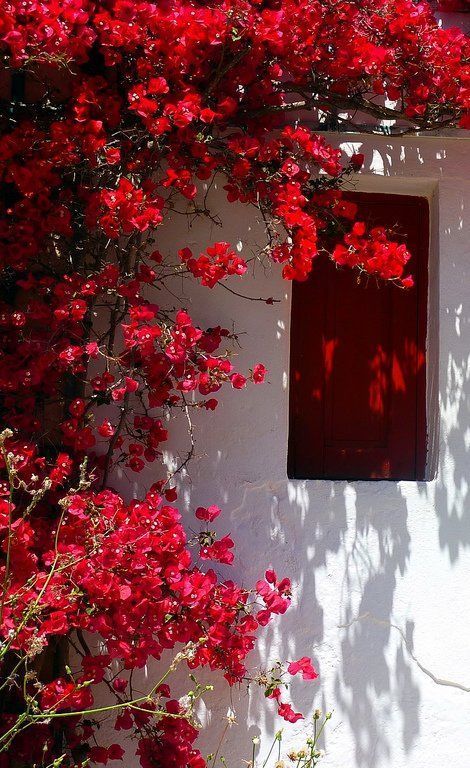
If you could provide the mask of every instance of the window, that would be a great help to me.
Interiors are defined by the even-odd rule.
[[[358,280],[358,273],[351,270],[339,269],[327,258],[318,258],[308,282],[293,285],[291,325],[290,404],[288,472],[290,478],[368,479],[424,479],[426,457],[426,343],[429,234],[429,206],[425,198],[396,195],[357,193],[351,196],[359,206],[360,218],[371,225],[382,224],[406,235],[409,249],[413,255],[410,270],[415,279],[415,286],[407,290],[371,278]]]

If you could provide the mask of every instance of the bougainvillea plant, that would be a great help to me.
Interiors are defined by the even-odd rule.
[[[229,276],[242,277],[248,265],[227,241],[209,242],[201,254],[186,247],[167,254],[159,250],[159,228],[171,215],[216,216],[201,189],[220,178],[228,202],[258,208],[266,224],[266,246],[261,256],[279,264],[285,279],[307,280],[315,258],[332,258],[339,266],[397,282],[397,291],[411,285],[406,245],[380,227],[369,232],[340,190],[344,179],[359,170],[364,159],[357,154],[344,166],[339,152],[312,130],[312,120],[331,115],[348,127],[357,115],[395,122],[400,130],[426,131],[449,125],[469,126],[469,44],[462,32],[439,28],[427,3],[402,0],[7,0],[0,7],[0,338],[0,550],[0,766],[86,766],[122,759],[122,731],[133,737],[130,744],[144,768],[203,768],[205,762],[197,748],[194,705],[205,691],[194,678],[190,695],[176,701],[171,694],[171,675],[179,667],[219,669],[231,686],[247,679],[246,656],[255,644],[257,630],[289,607],[291,584],[269,568],[251,590],[219,576],[219,565],[233,562],[233,540],[216,535],[218,508],[211,504],[194,510],[202,532],[188,537],[176,506],[175,480],[167,472],[161,456],[173,413],[183,412],[190,426],[193,409],[211,414],[222,386],[239,390],[262,383],[267,370],[256,360],[249,371],[236,370],[230,352],[233,333],[213,321],[212,328],[200,328],[167,287],[176,274],[214,290]],[[289,675],[317,676],[309,657],[278,664],[257,677],[280,716],[291,723],[301,718],[284,698]],[[136,474],[153,462],[156,482],[137,500],[124,499],[112,488],[117,466]],[[133,674],[153,658],[161,674],[144,692],[135,688]],[[98,726],[106,716],[117,730],[114,742],[103,738]]]

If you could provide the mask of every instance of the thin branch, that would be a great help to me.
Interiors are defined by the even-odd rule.
[[[228,291],[232,294],[249,301],[262,302],[268,304],[280,303],[282,301],[279,299],[275,299],[271,297],[267,299],[262,297],[255,297],[247,296],[236,291],[232,289],[223,282],[219,281],[218,285]]]

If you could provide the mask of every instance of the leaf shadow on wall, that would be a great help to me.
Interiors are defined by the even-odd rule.
[[[218,503],[226,512],[220,521],[221,533],[230,532],[237,543],[237,556],[233,573],[228,568],[224,573],[252,586],[262,574],[263,566],[273,564],[280,575],[289,575],[295,587],[292,609],[264,631],[259,646],[250,661],[253,668],[264,668],[277,659],[290,660],[313,654],[321,675],[319,685],[294,681],[291,692],[293,707],[308,713],[319,707],[336,710],[326,737],[332,760],[340,758],[346,731],[352,735],[356,766],[376,767],[378,760],[390,757],[389,735],[383,724],[390,716],[392,707],[403,708],[401,741],[404,750],[410,750],[419,730],[418,714],[420,695],[414,677],[413,666],[390,627],[397,579],[405,572],[410,554],[406,501],[395,483],[365,483],[288,481],[284,476],[287,438],[284,401],[286,397],[283,372],[284,360],[277,355],[275,360],[266,360],[271,370],[269,384],[235,400],[236,392],[222,396],[221,411],[214,414],[210,425],[200,423],[200,444],[222,446],[192,468],[185,500],[189,511],[200,503]],[[248,697],[244,691],[231,693],[239,722],[227,735],[225,755],[247,759],[250,735],[275,732],[282,724],[273,707],[256,689]],[[201,743],[213,750],[231,698],[217,689],[217,694],[209,699],[211,732],[202,734]],[[285,731],[291,747],[301,744],[306,722]],[[355,621],[365,613],[375,620]],[[413,628],[411,621],[407,628],[411,643]]]
[[[221,535],[230,531],[238,547],[234,567],[217,571],[250,587],[262,574],[263,567],[272,564],[281,576],[288,575],[295,585],[292,609],[266,629],[249,663],[254,670],[278,659],[292,660],[312,653],[321,673],[317,684],[294,681],[291,692],[293,706],[308,713],[318,707],[335,710],[326,732],[327,757],[324,768],[347,764],[353,768],[399,767],[411,756],[422,731],[422,674],[409,654],[418,626],[413,615],[417,593],[403,595],[403,585],[417,546],[415,500],[421,500],[420,526],[436,516],[439,522],[438,540],[429,547],[446,552],[454,564],[470,546],[470,514],[468,494],[470,435],[470,361],[469,357],[470,305],[463,297],[468,283],[462,257],[452,263],[453,284],[459,284],[461,293],[449,290],[452,275],[444,276],[442,295],[452,297],[442,306],[448,320],[441,328],[440,406],[443,425],[441,432],[441,467],[437,481],[428,483],[289,481],[286,476],[289,302],[281,279],[275,270],[257,273],[256,295],[284,297],[282,304],[270,308],[238,298],[222,290],[191,289],[187,304],[203,327],[220,322],[230,328],[233,320],[246,334],[236,363],[241,369],[261,360],[270,370],[268,383],[247,393],[222,392],[220,410],[196,421],[197,449],[207,454],[192,464],[181,484],[181,500],[185,507],[188,527],[195,527],[192,513],[199,504],[217,503],[225,510],[218,526]],[[207,697],[208,709],[202,717],[212,728],[202,731],[200,743],[204,752],[214,749],[223,730],[227,707],[233,704],[239,724],[228,731],[222,752],[234,763],[249,758],[251,736],[274,732],[283,725],[260,691],[233,690],[230,695],[222,685]],[[409,164],[422,166],[424,176],[440,151],[436,143],[404,150],[397,141],[382,151],[383,175],[407,175]],[[456,196],[447,231],[441,231],[442,260],[447,240],[456,248],[456,232],[462,239],[462,254],[467,248],[463,226],[464,202]],[[245,209],[239,217],[231,206],[224,214],[224,238],[235,243],[249,228]],[[284,733],[291,747],[298,746],[308,727],[302,720]],[[195,228],[191,233],[195,241],[205,245],[211,237]],[[184,446],[184,425],[174,435],[172,446]],[[362,147],[355,151],[365,151],[367,169],[377,160]],[[213,682],[213,675],[201,674],[202,681]]]

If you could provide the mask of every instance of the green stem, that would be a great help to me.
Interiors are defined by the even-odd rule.
[[[17,663],[13,668],[6,679],[4,681],[0,686],[0,692],[7,686],[21,665],[26,662],[26,657],[22,656]]]
[[[211,761],[213,768],[216,764],[216,761],[218,756],[224,739],[229,727],[229,723],[227,722],[223,731],[220,739],[215,753]]]
[[[19,727],[28,717],[28,713],[22,713],[19,717],[13,726],[6,732],[1,736],[0,741],[7,741],[7,744],[3,747],[0,748],[0,752],[4,751],[9,745],[11,741],[10,736],[11,734],[12,738],[19,730],[24,730]]]
[[[256,744],[254,740],[253,739],[252,752],[252,757],[251,764],[251,768],[255,768],[255,760]]]
[[[274,739],[270,749],[267,756],[262,765],[262,768],[266,768],[266,766],[271,755],[275,746],[276,742],[277,741],[278,741],[277,735]]]
[[[48,721],[52,719],[74,717],[92,716],[98,714],[124,709],[127,707],[135,709],[141,709],[138,704],[149,700],[168,677],[175,669],[177,664],[186,657],[183,651],[172,663],[162,676],[155,684],[147,694],[136,698],[131,701],[91,709],[65,712],[50,712],[32,713],[27,711],[20,716],[12,728],[6,733],[0,736],[0,744],[4,743],[8,738],[8,743],[0,748],[0,752],[7,748],[11,740],[10,735],[15,735],[22,723],[28,720],[23,730],[33,724],[41,720]],[[155,715],[161,714],[167,716],[171,716],[171,714],[161,710],[143,710]],[[60,700],[56,705],[60,705]]]

